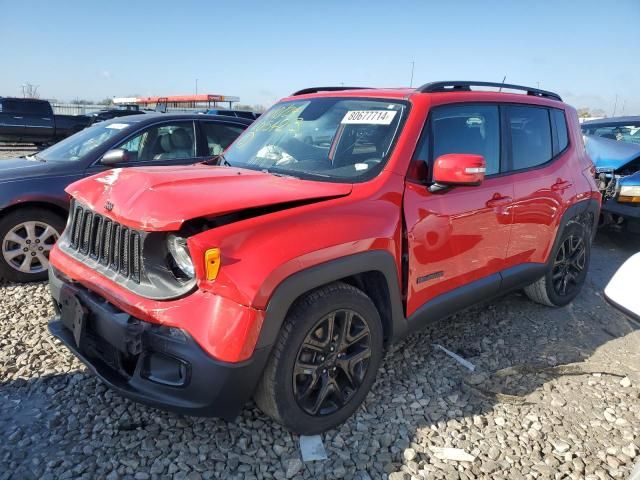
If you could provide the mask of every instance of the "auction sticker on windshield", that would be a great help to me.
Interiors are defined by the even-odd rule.
[[[114,123],[112,124],[104,126],[107,128],[121,130],[126,128],[130,125],[129,124],[121,123]]]
[[[389,110],[360,110],[358,111],[348,111],[342,119],[341,124],[367,124],[386,125],[390,125],[397,112]]]

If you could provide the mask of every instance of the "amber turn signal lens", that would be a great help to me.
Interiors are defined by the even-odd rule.
[[[640,203],[640,196],[619,196],[618,198],[618,202],[633,203]]]
[[[205,253],[205,268],[207,280],[216,280],[220,267],[221,261],[219,248],[208,249]]]

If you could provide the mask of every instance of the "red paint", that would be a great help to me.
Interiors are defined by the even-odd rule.
[[[388,251],[396,260],[398,279],[401,283],[403,219],[406,226],[409,264],[405,314],[410,316],[420,305],[449,290],[520,263],[546,261],[562,213],[575,201],[599,197],[593,178],[587,174],[592,165],[584,151],[575,109],[553,100],[517,94],[490,92],[456,92],[421,94],[409,89],[317,93],[312,96],[370,97],[408,100],[412,108],[385,169],[375,179],[355,185],[299,180],[232,168],[203,166],[140,168],[104,173],[70,185],[68,192],[104,215],[106,200],[115,206],[107,216],[136,229],[169,231],[179,229],[185,220],[204,216],[213,217],[244,209],[307,200],[322,200],[214,228],[189,237],[188,244],[199,281],[195,292],[180,299],[163,302],[143,299],[54,249],[50,261],[57,268],[127,312],[146,321],[179,327],[188,331],[211,356],[228,361],[240,361],[249,357],[254,349],[271,295],[281,282],[298,271],[344,256],[373,249]],[[516,174],[488,177],[478,186],[463,186],[432,194],[425,186],[408,179],[421,174],[412,157],[431,106],[462,102],[524,103],[566,109],[569,124],[571,145],[561,158],[544,167]],[[217,280],[209,282],[204,271],[204,252],[211,247],[221,248],[222,262]],[[416,281],[421,277],[441,270],[445,274],[422,284]]]
[[[444,185],[471,185],[480,184],[484,178],[484,174],[486,167],[485,161],[483,155],[465,154],[446,154],[436,158],[433,167],[433,180]]]

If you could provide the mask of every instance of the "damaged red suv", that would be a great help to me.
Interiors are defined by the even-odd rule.
[[[386,346],[428,323],[484,300],[521,288],[534,300],[548,306],[566,306],[579,292],[587,275],[592,237],[601,205],[591,162],[585,152],[576,112],[554,93],[526,87],[480,82],[434,82],[415,89],[312,88],[295,93],[267,111],[222,154],[205,165],[115,169],[72,184],[66,191],[74,198],[67,228],[51,255],[50,284],[57,311],[49,329],[110,387],[133,400],[187,414],[234,418],[252,395],[263,411],[293,431],[308,434],[324,431],[345,421],[363,401],[373,383]]]

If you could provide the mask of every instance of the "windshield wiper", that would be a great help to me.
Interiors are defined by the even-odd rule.
[[[300,179],[300,177],[287,173],[286,173],[279,171],[274,171],[269,168],[265,168],[260,170],[264,173],[267,173],[275,176],[287,178],[291,178]]]
[[[43,158],[35,154],[31,155],[25,155],[24,159],[25,158],[29,160],[34,160],[42,162],[46,162],[47,161]]]
[[[316,172],[311,172],[304,170],[292,170],[273,166],[271,167],[262,169],[263,172],[283,177],[287,177],[300,179],[312,177],[329,178],[333,178],[329,175]]]
[[[209,159],[203,161],[202,163],[206,165],[213,165],[222,166],[220,165],[232,167],[233,165],[228,161],[224,155],[225,154],[220,154],[218,155],[213,157]]]

